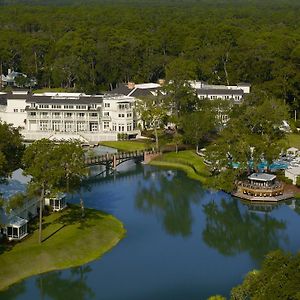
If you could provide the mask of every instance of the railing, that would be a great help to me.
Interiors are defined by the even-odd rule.
[[[130,159],[139,158],[143,158],[145,154],[153,154],[158,153],[158,152],[151,150],[147,151],[141,151],[125,152],[110,154],[99,155],[99,156],[87,158],[85,160],[85,164],[88,165],[98,164],[103,163],[116,161],[120,161]]]

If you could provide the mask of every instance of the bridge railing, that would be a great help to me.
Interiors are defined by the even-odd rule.
[[[154,150],[150,149],[152,150],[141,150],[126,152],[110,153],[99,155],[94,157],[90,157],[85,159],[85,163],[88,165],[96,164],[106,162],[110,162],[114,160],[114,159],[119,160],[131,158],[137,158],[144,157],[145,153],[146,155],[153,154],[157,154],[161,152]]]

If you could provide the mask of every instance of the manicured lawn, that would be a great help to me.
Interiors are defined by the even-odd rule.
[[[100,145],[106,146],[108,147],[115,148],[122,151],[132,151],[143,150],[152,148],[152,141],[142,141],[136,140],[138,141],[132,140],[134,141],[113,141],[101,142]]]
[[[293,134],[288,134],[287,137],[289,147],[295,147],[299,149],[300,149],[300,134],[291,133]]]
[[[4,252],[0,254],[0,264],[1,268],[0,277],[0,290],[7,288],[10,285],[30,276],[50,271],[82,265],[98,258],[118,243],[125,236],[125,230],[121,222],[112,216],[96,210],[89,209],[85,209],[86,216],[82,220],[80,208],[76,206],[73,206],[60,213],[54,213],[44,218],[43,243],[38,245],[38,231],[36,230],[22,241],[18,243],[11,249]]]
[[[199,156],[192,150],[187,150],[185,151],[181,151],[177,153],[173,152],[163,154],[160,158],[153,160],[150,164],[152,165],[171,168],[179,169],[185,171],[190,178],[197,180],[203,183],[207,182],[208,177],[210,174],[206,166],[203,161],[203,158]]]

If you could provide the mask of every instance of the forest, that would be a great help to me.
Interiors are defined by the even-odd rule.
[[[59,2],[43,0],[13,1],[0,0],[0,69],[5,75],[9,68],[37,78],[39,87],[57,87],[89,92],[96,92],[111,89],[119,82],[155,82],[160,78],[165,78],[168,66],[179,59],[183,68],[192,66],[193,72],[187,72],[187,79],[195,79],[217,84],[235,84],[239,82],[250,82],[255,90],[262,90],[290,104],[295,109],[299,108],[300,78],[300,3],[294,0],[280,1],[224,1],[220,0],[214,1],[146,1],[83,1],[72,1],[73,6],[67,6],[71,1],[60,2],[62,6],[48,5]]]

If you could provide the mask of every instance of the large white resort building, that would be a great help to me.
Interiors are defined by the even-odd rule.
[[[31,94],[26,91],[13,91],[12,93],[0,93],[0,119],[8,123],[12,123],[15,127],[22,127],[21,134],[28,140],[34,140],[42,138],[59,139],[77,138],[83,141],[90,142],[98,142],[102,140],[116,140],[118,133],[127,134],[131,136],[137,135],[135,109],[134,111],[135,98],[122,95],[105,94],[103,95],[88,95],[80,93],[56,93],[52,92]]]
[[[34,140],[45,138],[59,140],[76,138],[84,142],[93,143],[106,140],[117,140],[119,134],[126,134],[130,137],[134,137],[139,134],[138,126],[139,122],[138,117],[135,111],[135,105],[136,99],[143,99],[144,96],[155,95],[159,93],[164,94],[163,87],[164,81],[157,83],[153,83],[133,84],[135,83],[122,84],[112,91],[105,94],[93,95],[89,95],[82,93],[58,93],[54,92],[36,93],[31,93],[27,91],[14,91],[7,93],[0,93],[0,120],[13,124],[13,126],[22,128],[21,132],[26,140]],[[246,94],[250,93],[250,85],[246,83],[241,83],[234,86],[216,85],[212,85],[199,81],[190,81],[191,87],[195,89],[199,99],[224,99],[231,100],[235,103],[240,103]]]

